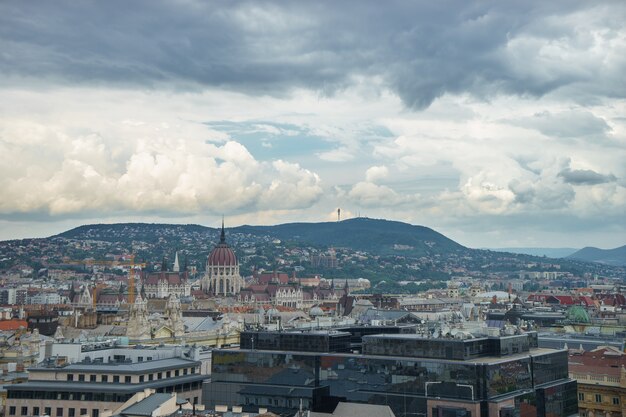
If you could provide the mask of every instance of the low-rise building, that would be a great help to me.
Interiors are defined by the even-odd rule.
[[[132,362],[98,361],[85,360],[79,363],[68,364],[57,361],[53,358],[34,367],[29,368],[29,379],[26,383],[6,386],[7,394],[5,415],[21,417],[47,415],[51,417],[77,417],[87,415],[93,417],[98,417],[106,410],[114,410],[131,399],[134,395],[147,389],[152,389],[159,393],[176,393],[193,404],[201,402],[201,386],[205,376],[200,373],[200,361],[178,357],[173,358]]]

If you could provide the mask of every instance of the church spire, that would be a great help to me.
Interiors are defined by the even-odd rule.
[[[175,255],[175,259],[173,267],[173,272],[180,272],[180,268],[178,255],[178,251],[176,251]]]
[[[220,243],[225,243],[225,238],[224,221],[224,216],[222,219],[222,225],[220,239]]]

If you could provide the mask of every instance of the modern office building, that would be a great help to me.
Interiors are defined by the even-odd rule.
[[[240,345],[242,349],[275,350],[317,352],[351,352],[350,346],[351,334],[347,332],[322,330],[316,331],[245,331],[240,333]]]
[[[254,349],[228,350],[214,350],[212,362],[212,380],[204,386],[204,403],[209,408],[219,405],[236,405],[251,409],[261,406],[275,412],[295,412],[301,401],[304,407],[317,412],[331,412],[339,401],[388,405],[396,416],[453,416],[458,417],[501,416],[572,416],[578,414],[576,382],[568,378],[568,355],[566,350],[541,349],[537,347],[537,337],[535,332],[502,336],[483,336],[458,333],[453,337],[448,333],[437,338],[410,334],[386,334],[363,336],[361,353],[287,351],[278,347],[267,350],[258,345]]]

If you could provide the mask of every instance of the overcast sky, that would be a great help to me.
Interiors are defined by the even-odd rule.
[[[626,1],[613,1],[304,1],[300,2],[266,1],[30,1],[6,0],[0,8],[0,239],[48,236],[85,223],[136,221],[201,224],[216,227],[224,213],[228,226],[333,220],[340,206],[343,218],[362,216],[400,220],[433,228],[470,247],[614,247],[626,244]]]

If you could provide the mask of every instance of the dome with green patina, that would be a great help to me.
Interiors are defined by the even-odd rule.
[[[583,306],[573,306],[568,309],[566,315],[567,319],[573,322],[580,323],[590,323],[591,321],[588,313]]]

